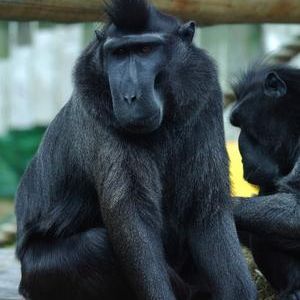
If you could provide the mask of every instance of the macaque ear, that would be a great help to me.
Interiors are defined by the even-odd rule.
[[[276,72],[270,72],[266,77],[264,84],[264,93],[268,96],[274,98],[279,98],[285,96],[287,92],[287,87],[285,82],[280,78]]]
[[[191,21],[186,23],[182,25],[181,25],[178,32],[181,38],[185,41],[189,43],[192,43],[194,37],[196,25],[194,21]]]

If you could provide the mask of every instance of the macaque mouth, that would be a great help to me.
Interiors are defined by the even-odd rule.
[[[154,114],[148,117],[136,119],[131,121],[129,124],[127,124],[125,129],[133,133],[140,133],[140,134],[144,133],[148,133],[152,132],[156,130],[160,127],[162,120],[162,112],[159,110]]]
[[[131,124],[136,125],[146,125],[160,119],[161,113],[159,110],[158,113],[157,111],[154,115],[144,118],[142,118],[134,120]]]

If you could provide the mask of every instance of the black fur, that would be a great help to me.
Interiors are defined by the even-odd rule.
[[[108,15],[111,22],[118,28],[122,30],[136,31],[140,31],[144,30],[147,26],[150,16],[151,8],[149,4],[146,0],[114,0],[106,4],[106,11]]]
[[[38,152],[25,173],[18,190],[16,208],[18,232],[17,254],[22,266],[22,279],[19,291],[30,300],[44,300],[141,299],[145,300],[200,299],[256,299],[256,293],[239,246],[230,205],[227,156],[225,148],[222,118],[222,97],[214,64],[204,52],[191,44],[192,25],[183,25],[173,18],[153,12],[146,32],[155,29],[157,34],[165,33],[163,45],[141,54],[136,38],[133,48],[127,35],[125,50],[114,49],[112,55],[105,47],[107,40],[122,41],[123,35],[112,26],[108,26],[88,47],[79,58],[74,72],[75,82],[74,92],[70,100],[49,126]],[[119,93],[136,88],[132,81],[138,68],[129,63],[128,70],[118,69],[122,76],[120,83],[128,79],[129,84],[123,87],[110,88],[118,73],[111,77],[111,67],[120,62],[127,65],[129,56],[131,62],[144,62],[149,57],[148,63],[143,72],[151,65],[159,66],[155,69],[156,77],[149,73],[149,93],[144,90],[132,103],[125,105],[119,97]],[[129,126],[120,126],[117,102],[123,105],[123,111],[129,116],[128,123],[133,123],[138,113],[139,131],[134,134]],[[162,118],[149,125],[149,118],[141,119],[140,113],[150,114],[154,104],[162,108]],[[149,38],[141,33],[141,41]],[[168,62],[160,66],[160,60]],[[108,58],[112,62],[107,66]],[[147,132],[142,132],[147,126]]]
[[[280,295],[280,299],[300,299],[300,101],[300,70],[282,65],[261,65],[257,64],[246,73],[235,87],[237,98],[237,103],[233,109],[230,122],[241,128],[239,144],[244,166],[244,177],[250,182],[260,186],[260,196],[248,199],[235,201],[235,216],[237,225],[244,243],[250,247],[256,262],[263,273]]]

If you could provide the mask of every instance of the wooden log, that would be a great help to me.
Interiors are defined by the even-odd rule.
[[[193,19],[200,24],[207,25],[213,24],[246,23],[300,23],[300,0],[153,0],[152,2],[159,8],[168,13],[176,15],[184,19]],[[0,0],[0,19],[24,21],[33,20],[37,20],[63,22],[95,22],[104,20],[104,0],[42,0]]]

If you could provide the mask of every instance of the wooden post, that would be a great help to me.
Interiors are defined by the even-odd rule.
[[[160,9],[164,11],[178,16],[184,19],[193,19],[199,23],[205,25],[214,24],[237,23],[300,23],[300,0],[153,0],[152,2]],[[102,21],[104,18],[104,0],[42,0],[0,0],[0,19],[15,20],[40,20],[62,22],[87,22]]]
[[[8,39],[9,41],[8,30],[8,22],[0,22],[0,59],[5,59],[8,57],[9,53],[9,44]]]

